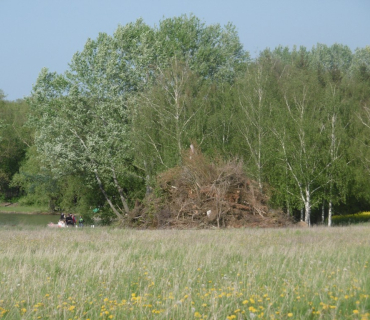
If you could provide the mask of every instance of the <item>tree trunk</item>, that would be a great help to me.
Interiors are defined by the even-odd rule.
[[[122,216],[115,207],[108,196],[108,195],[105,190],[103,186],[99,176],[96,169],[94,170],[95,176],[96,178],[100,189],[109,205],[120,221],[123,217]]]
[[[306,191],[305,206],[305,222],[306,222],[309,227],[310,225],[310,217],[311,209],[310,196],[311,196],[310,192],[309,187],[306,187]]]
[[[114,182],[119,193],[122,205],[123,205],[126,214],[130,213],[129,212],[129,208],[126,200],[123,194],[123,190],[121,186],[119,184],[116,175],[114,167],[112,167],[112,170]]]
[[[329,203],[328,216],[328,226],[331,227],[332,225],[332,202],[330,199]]]
[[[325,211],[324,200],[322,206],[322,210],[321,221],[323,225],[324,223],[325,215]]]

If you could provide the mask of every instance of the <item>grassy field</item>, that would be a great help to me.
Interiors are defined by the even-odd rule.
[[[8,206],[0,205],[0,212],[7,213],[11,213],[9,212],[16,213],[35,214],[44,213],[48,213],[48,211],[49,211],[47,207],[27,206],[13,206],[15,205]]]
[[[141,231],[106,228],[64,229],[30,228],[0,228],[0,319],[15,319],[370,319],[370,225],[344,227],[296,229],[189,230],[185,231],[171,230]]]

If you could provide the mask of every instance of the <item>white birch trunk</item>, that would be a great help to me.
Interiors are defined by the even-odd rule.
[[[311,210],[310,195],[311,197],[309,187],[306,187],[306,197],[304,202],[305,208],[305,222],[306,222],[309,227],[310,225],[310,216]]]
[[[322,210],[321,221],[323,225],[324,223],[325,215],[325,211],[324,200],[322,206]]]
[[[328,226],[331,227],[332,225],[332,201],[329,201],[328,217]]]

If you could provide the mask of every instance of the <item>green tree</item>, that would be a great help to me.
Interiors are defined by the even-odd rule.
[[[5,96],[1,90],[0,95],[0,192],[2,197],[11,197],[17,195],[17,190],[10,187],[10,182],[13,176],[18,170],[21,163],[24,158],[26,150],[29,146],[31,144],[32,134],[29,129],[25,125],[28,114],[28,105],[23,100],[13,101],[8,101],[4,100]]]
[[[213,148],[209,145],[216,140],[217,131],[224,123],[217,122],[224,119],[224,114],[218,119],[217,115],[215,96],[216,88],[224,88],[226,83],[233,83],[237,75],[244,67],[249,58],[248,54],[243,50],[234,27],[230,23],[224,27],[217,25],[207,26],[194,16],[181,16],[161,21],[158,27],[154,29],[154,41],[155,58],[150,65],[147,71],[150,76],[145,89],[131,100],[131,110],[134,121],[133,138],[135,142],[138,165],[146,171],[149,176],[158,171],[172,166],[180,162],[182,151],[194,142],[205,151]]]
[[[290,178],[295,183],[295,196],[299,198],[305,209],[305,223],[311,224],[311,214],[312,206],[317,204],[317,199],[312,198],[323,186],[323,178],[330,163],[323,163],[323,150],[325,150],[326,136],[325,128],[322,117],[322,108],[320,102],[320,93],[317,84],[314,80],[314,74],[308,70],[294,67],[286,72],[284,79],[282,79],[282,93],[284,101],[284,107],[279,110],[275,117],[276,122],[273,131],[280,147],[280,151],[282,167],[286,168]]]
[[[98,85],[84,74],[85,82],[72,74],[66,76],[50,73],[46,70],[42,70],[34,88],[30,102],[33,112],[31,123],[35,128],[37,132],[35,143],[45,162],[52,165],[52,171],[55,176],[59,176],[76,172],[84,172],[88,177],[94,178],[109,205],[118,218],[122,219],[122,214],[129,212],[128,203],[124,193],[124,189],[120,184],[124,176],[130,173],[129,167],[130,163],[131,149],[127,131],[128,122],[127,111],[123,103],[123,97],[118,95],[115,87],[93,88]],[[116,192],[119,196],[120,202],[114,202],[106,190],[113,185]],[[104,62],[100,61],[101,65],[93,65],[97,68],[106,68]],[[89,87],[89,91],[85,92],[85,85]],[[104,55],[102,55],[102,59],[109,62]],[[78,87],[74,81],[81,81]],[[92,78],[95,72],[91,70]],[[89,79],[93,83],[87,83]]]
[[[171,168],[180,162],[184,151],[194,141],[199,141],[200,145],[207,137],[206,116],[209,111],[208,92],[208,86],[203,85],[199,76],[195,75],[186,64],[174,58],[171,66],[164,69],[158,67],[158,72],[156,84],[150,87],[132,101],[133,107],[133,137],[136,147],[136,154],[140,154],[136,161],[140,163],[140,167],[147,169],[151,167],[150,173],[154,173],[158,170]]]
[[[326,163],[330,163],[327,172],[326,181],[322,182],[325,186],[323,195],[328,204],[328,226],[332,226],[332,219],[334,206],[340,202],[345,202],[348,191],[350,172],[347,164],[350,160],[348,151],[346,150],[350,140],[348,132],[350,121],[349,108],[343,101],[345,96],[340,85],[331,79],[327,79],[322,100],[324,108],[322,117],[326,118],[325,129],[327,133],[327,153],[323,160]],[[322,222],[324,222],[324,211],[322,211]]]
[[[236,30],[235,26],[229,23],[223,27],[219,24],[207,25],[198,18],[193,15],[188,16],[184,15],[178,17],[165,19],[159,22],[159,27],[155,29],[155,48],[157,60],[154,63],[161,66],[170,65],[172,60],[168,58],[176,57],[179,60],[185,61],[192,71],[203,77],[201,78],[233,82],[237,73],[244,68],[244,63],[249,60],[249,55],[243,48]]]
[[[20,200],[21,203],[26,205],[49,206],[50,211],[54,211],[57,205],[58,205],[59,193],[58,183],[59,179],[54,178],[49,168],[43,166],[35,146],[31,146],[27,150],[25,158],[20,167],[18,172],[12,177],[11,185],[20,189],[22,197]]]
[[[37,131],[35,141],[38,151],[51,166],[54,176],[80,172],[94,178],[110,207],[119,219],[130,211],[127,196],[129,186],[123,184],[129,175],[143,181],[144,172],[132,166],[134,150],[130,140],[131,134],[131,125],[127,107],[127,99],[158,79],[159,83],[165,73],[156,71],[164,70],[171,65],[171,57],[178,61],[184,61],[195,74],[200,74],[203,78],[226,79],[231,81],[239,65],[247,59],[247,55],[243,50],[234,28],[230,24],[223,28],[218,25],[207,27],[194,17],[183,16],[175,19],[167,19],[161,22],[159,28],[151,29],[140,20],[117,29],[113,36],[101,33],[96,40],[88,40],[83,50],[75,54],[70,65],[70,69],[63,75],[49,72],[45,68],[41,71],[29,100],[34,115],[30,122]],[[181,153],[186,124],[177,123],[176,139],[177,154]],[[188,32],[192,27],[195,33]],[[112,195],[107,192],[113,188]],[[158,145],[158,140],[152,145]]]
[[[265,172],[265,168],[271,158],[271,153],[272,149],[271,142],[271,129],[272,125],[271,118],[273,107],[277,104],[276,97],[276,82],[272,75],[270,61],[261,57],[250,65],[238,84],[238,88],[237,95],[239,99],[239,107],[241,112],[237,121],[241,137],[239,141],[244,150],[245,159],[251,159],[247,163],[248,171],[258,183],[261,192],[263,188],[263,181],[266,181],[267,175]]]

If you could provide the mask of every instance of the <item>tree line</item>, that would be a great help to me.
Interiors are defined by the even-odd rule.
[[[309,223],[325,221],[330,225],[332,215],[368,209],[370,204],[369,166],[370,94],[370,46],[353,51],[345,45],[337,44],[330,46],[319,44],[310,49],[304,47],[265,49],[254,59],[244,50],[234,26],[208,25],[193,15],[165,19],[152,28],[141,20],[118,27],[113,36],[101,32],[95,40],[88,39],[82,51],[74,55],[67,71],[61,74],[42,69],[30,95],[25,101],[8,102],[2,94],[0,105],[0,191],[3,198],[19,197],[26,204],[48,204],[51,209],[62,208],[88,214],[92,207],[101,207],[99,213],[108,219],[112,216],[122,219],[129,213],[136,199],[143,199],[146,193],[156,188],[156,177],[162,172],[181,164],[183,152],[193,145],[210,158],[241,159],[249,176],[257,182],[260,190],[270,195],[270,205]]]

